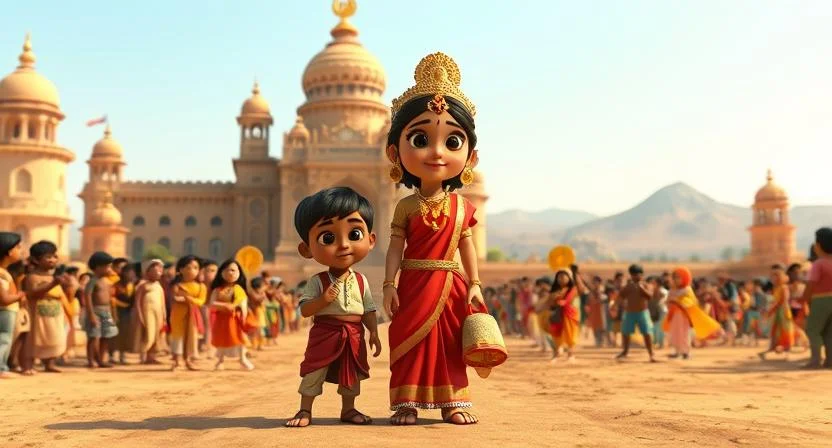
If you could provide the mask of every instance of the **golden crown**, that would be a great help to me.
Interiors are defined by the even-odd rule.
[[[414,73],[415,85],[411,87],[400,96],[393,100],[391,111],[393,118],[398,113],[402,106],[412,99],[424,96],[435,96],[425,104],[427,109],[439,113],[448,108],[442,99],[436,96],[448,96],[460,101],[473,117],[476,112],[475,106],[464,94],[459,86],[461,82],[461,75],[458,65],[451,57],[441,52],[437,52],[424,57],[417,66]]]

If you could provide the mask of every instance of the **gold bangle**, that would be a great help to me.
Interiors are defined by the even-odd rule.
[[[395,282],[393,281],[385,281],[383,284],[383,288],[385,288],[389,286],[395,287]]]
[[[482,282],[479,280],[472,280],[469,286],[482,286]]]

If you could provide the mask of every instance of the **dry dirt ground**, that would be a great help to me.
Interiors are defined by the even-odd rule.
[[[387,421],[388,352],[371,361],[371,379],[363,383],[358,408],[376,419],[369,428],[338,424],[340,399],[329,385],[314,407],[314,425],[304,429],[286,429],[282,424],[298,409],[298,368],[305,345],[305,333],[281,336],[280,345],[255,354],[256,371],[244,372],[232,361],[223,372],[209,371],[211,361],[199,361],[206,371],[170,373],[167,368],[131,365],[93,372],[80,366],[67,368],[63,374],[38,373],[34,378],[17,377],[0,382],[0,447],[108,447],[112,446],[161,447],[360,447],[389,445],[478,447],[631,446],[831,446],[832,430],[832,370],[804,372],[797,368],[805,359],[805,353],[790,360],[758,361],[753,348],[711,348],[694,351],[694,360],[649,364],[643,350],[635,350],[630,360],[620,363],[613,360],[615,350],[581,347],[576,363],[553,365],[526,341],[508,338],[511,359],[484,381],[469,371],[476,411],[482,422],[476,426],[458,427],[440,422],[438,411],[423,412],[417,427],[393,427]],[[386,326],[382,326],[382,336],[386,345]]]

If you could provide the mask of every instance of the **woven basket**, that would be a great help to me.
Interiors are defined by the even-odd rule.
[[[469,366],[476,368],[484,368],[489,369],[500,365],[505,362],[508,356],[504,340],[497,322],[490,314],[482,313],[474,313],[465,319],[463,327],[463,354],[465,363]]]

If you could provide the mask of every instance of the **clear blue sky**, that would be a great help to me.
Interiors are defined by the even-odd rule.
[[[388,79],[387,101],[411,85],[413,68],[423,55],[438,50],[452,55],[462,68],[464,90],[476,104],[481,165],[491,197],[489,211],[559,207],[608,214],[624,210],[666,184],[683,181],[721,201],[748,206],[770,167],[797,205],[832,203],[832,182],[828,181],[832,158],[832,2],[826,1],[524,1],[510,2],[422,0],[418,2],[358,0],[359,9],[352,21],[360,30],[360,40],[385,66]],[[78,155],[67,176],[72,212],[80,221],[83,206],[76,197],[87,176],[85,161],[104,128],[85,128],[84,121],[108,113],[116,137],[126,149],[128,179],[231,180],[233,175],[230,159],[238,153],[238,130],[234,121],[256,75],[271,106],[277,132],[289,130],[302,100],[301,75],[308,60],[330,40],[329,30],[336,22],[328,0],[224,2],[147,0],[140,2],[90,1],[63,2],[33,1],[4,4],[0,28],[0,74],[14,70],[25,32],[31,30],[38,70],[57,84],[66,118],[59,131],[59,141]],[[279,157],[281,148],[273,144],[272,154]]]

